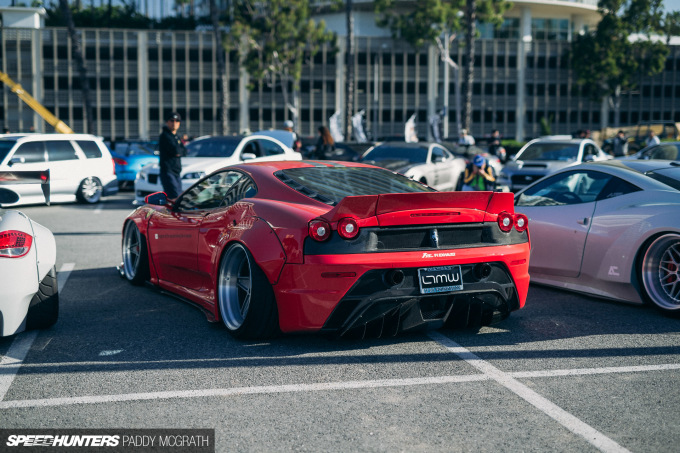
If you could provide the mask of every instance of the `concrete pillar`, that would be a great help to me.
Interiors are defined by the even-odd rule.
[[[527,7],[521,8],[520,27],[520,39],[518,44],[517,61],[517,95],[515,140],[520,141],[524,141],[525,135],[526,99],[525,87],[526,69],[526,55],[531,49],[532,36],[531,33],[531,10]]]

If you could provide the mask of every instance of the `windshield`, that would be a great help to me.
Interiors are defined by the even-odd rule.
[[[374,148],[362,157],[361,161],[364,162],[370,161],[374,162],[387,161],[404,161],[408,163],[424,163],[427,161],[428,149],[420,147],[400,147],[388,145],[382,145]]]
[[[16,140],[0,139],[0,162],[3,161],[9,152],[16,143]]]
[[[574,161],[578,158],[579,148],[579,144],[565,143],[550,143],[540,142],[528,146],[522,153],[517,155],[517,160],[533,160],[556,161]]]
[[[242,137],[233,136],[235,137],[221,137],[218,139],[207,139],[197,140],[188,144],[186,147],[188,157],[216,157],[223,158],[232,156],[238,145],[242,139]]]
[[[350,196],[370,195],[390,193],[433,192],[434,190],[406,177],[384,169],[360,167],[311,167],[307,168],[293,168],[280,171],[274,174],[291,188],[305,195],[319,200],[325,203],[335,205],[345,197]]]

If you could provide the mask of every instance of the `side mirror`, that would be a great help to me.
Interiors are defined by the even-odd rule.
[[[9,166],[13,166],[15,164],[19,163],[24,164],[25,162],[25,158],[23,157],[13,157],[8,163]]]
[[[253,153],[243,153],[241,156],[243,161],[255,159],[256,157],[257,156]]]
[[[442,156],[434,156],[433,159],[433,163],[439,163],[444,161],[444,157]]]
[[[584,157],[584,162],[593,162],[595,160],[595,156],[589,154]]]
[[[163,192],[158,192],[145,196],[145,203],[153,205],[164,206],[168,203],[167,195]]]

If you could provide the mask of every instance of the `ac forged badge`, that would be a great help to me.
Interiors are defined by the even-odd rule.
[[[463,289],[462,275],[460,266],[443,266],[418,269],[419,283],[421,294],[429,294],[442,292],[459,291]]]

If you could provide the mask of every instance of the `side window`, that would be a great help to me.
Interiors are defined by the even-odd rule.
[[[78,140],[76,142],[83,152],[87,158],[102,158],[102,153],[100,149],[97,144],[93,141],[89,140]]]
[[[77,160],[78,158],[75,150],[70,141],[62,140],[55,140],[53,141],[46,141],[45,143],[48,155],[48,161],[54,161]]]
[[[23,144],[17,149],[11,159],[23,159],[24,163],[28,163],[45,162],[45,153],[43,143],[44,142],[37,141],[33,142],[28,142]]]
[[[603,173],[589,171],[587,172],[580,172],[576,171],[556,175],[545,180],[526,191],[516,200],[516,205],[521,206],[548,206],[567,205],[592,202],[595,201],[603,188],[611,178],[611,176]]]
[[[597,201],[612,198],[641,190],[640,188],[628,182],[616,177],[612,177],[610,181],[607,183],[597,197]]]
[[[178,210],[183,211],[189,211],[214,209],[223,204],[223,200],[231,187],[235,182],[244,177],[242,173],[231,171],[224,171],[210,176],[202,180],[197,183],[183,195],[178,204]]]
[[[258,143],[261,149],[264,156],[271,156],[284,154],[284,149],[273,141],[265,140],[258,140]]]
[[[584,159],[585,161],[588,156],[593,156],[593,157],[597,156],[597,151],[596,147],[591,144],[586,144],[584,150]]]
[[[242,178],[235,182],[229,190],[223,201],[222,206],[230,206],[239,201],[253,196],[258,192],[254,182],[249,177],[243,176]]]
[[[654,148],[651,152],[649,158],[653,159],[657,159],[678,160],[678,147],[675,145],[662,145]]]
[[[444,150],[441,148],[437,147],[433,147],[432,152],[432,162],[441,162],[445,160]]]

